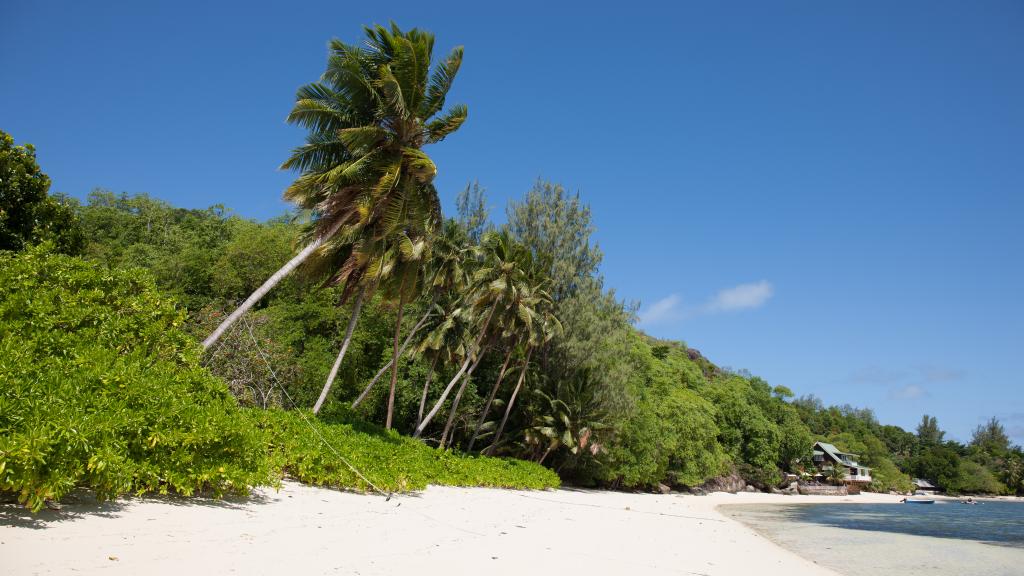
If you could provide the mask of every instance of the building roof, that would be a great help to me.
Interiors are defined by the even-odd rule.
[[[927,489],[935,489],[936,487],[928,481],[924,479],[914,478],[913,482],[918,488]]]
[[[832,444],[818,441],[814,446],[819,447],[835,460],[849,466],[855,466],[870,469],[857,463],[855,460],[849,457],[856,457],[856,454],[842,452]]]

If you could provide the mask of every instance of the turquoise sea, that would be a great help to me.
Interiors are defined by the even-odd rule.
[[[846,529],[889,532],[945,538],[964,539],[999,545],[1024,547],[1024,503],[988,501],[973,505],[939,501],[935,504],[826,504],[794,507],[787,511],[787,517],[793,520]]]
[[[771,505],[742,505],[721,507],[724,513],[746,524],[785,548],[843,574],[862,576],[868,572],[874,576],[930,574],[945,575],[1012,576],[1024,575],[1024,502],[986,501],[972,506],[953,501],[939,501],[934,504],[860,504],[854,503]]]

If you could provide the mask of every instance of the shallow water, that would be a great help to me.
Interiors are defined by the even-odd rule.
[[[722,507],[723,513],[740,520],[784,547],[844,574],[855,575],[917,574],[1003,576],[1024,574],[1024,503],[1008,502],[986,502],[975,506],[941,501],[931,505],[883,504],[743,505]]]

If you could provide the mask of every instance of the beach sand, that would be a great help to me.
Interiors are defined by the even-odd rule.
[[[893,502],[898,496],[868,494],[839,498],[760,494],[662,495],[580,490],[530,491],[435,487],[414,495],[397,495],[386,503],[383,497],[354,494],[285,482],[280,491],[258,489],[249,499],[224,501],[174,498],[132,498],[99,504],[85,496],[73,499],[59,512],[45,510],[34,516],[15,504],[0,504],[0,573],[7,574],[386,574],[571,574],[820,575],[836,573],[790,552],[716,510],[717,505],[809,502]]]

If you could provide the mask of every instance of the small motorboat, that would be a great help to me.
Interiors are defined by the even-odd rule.
[[[911,499],[904,498],[902,501],[903,503],[912,504],[934,504],[936,500],[932,499],[923,499],[919,498]]]

